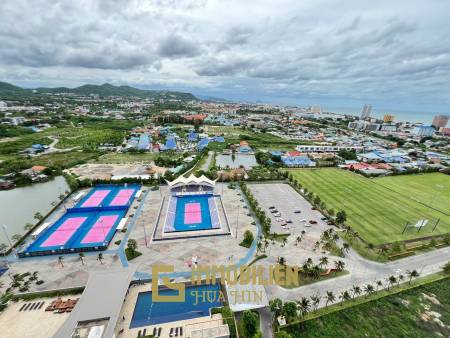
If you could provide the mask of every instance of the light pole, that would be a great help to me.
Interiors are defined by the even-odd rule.
[[[239,214],[240,209],[240,205],[238,205],[237,212],[237,217],[236,232],[236,238],[237,240],[238,230]]]
[[[6,224],[2,224],[2,226],[5,236],[7,239],[9,243],[11,251],[13,251],[15,255],[16,254],[15,249],[14,251],[13,245],[7,232],[7,226]]]

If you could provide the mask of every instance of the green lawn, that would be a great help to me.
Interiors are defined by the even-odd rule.
[[[155,159],[158,155],[158,153],[152,153],[148,152],[142,153],[113,153],[112,152],[101,156],[96,160],[97,163],[118,164],[128,163],[133,162],[150,162]]]
[[[450,176],[438,173],[434,174],[413,175],[374,179],[369,179],[353,173],[339,169],[299,169],[290,171],[299,182],[310,191],[319,196],[325,202],[327,209],[345,210],[347,214],[347,223],[367,241],[376,244],[390,243],[395,241],[441,234],[450,232],[450,219],[447,201],[450,199]],[[406,222],[415,223],[421,219],[428,219],[429,223],[420,232],[411,227],[402,235]],[[426,202],[429,196],[433,197],[433,206],[440,209],[438,211],[418,201]],[[441,219],[435,231],[431,232],[438,219]],[[448,188],[436,188],[437,184]],[[438,193],[433,192],[438,189]]]
[[[285,328],[284,330],[290,334],[292,338],[302,337],[441,337],[450,336],[450,280],[447,278],[389,296],[365,303]],[[444,326],[434,321],[431,314],[437,315]]]

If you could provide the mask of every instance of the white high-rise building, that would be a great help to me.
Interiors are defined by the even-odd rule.
[[[367,105],[365,104],[363,108],[361,113],[361,117],[359,117],[363,120],[365,120],[369,118],[372,111],[372,107],[371,105]]]

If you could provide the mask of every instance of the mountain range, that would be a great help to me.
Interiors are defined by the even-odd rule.
[[[193,94],[175,91],[149,90],[140,89],[129,86],[117,86],[106,83],[101,85],[92,85],[88,84],[73,88],[62,87],[50,88],[43,87],[31,89],[24,88],[5,82],[0,82],[0,98],[4,98],[31,95],[56,94],[63,94],[63,93],[87,96],[92,94],[101,96],[102,97],[117,96],[124,97],[135,97],[155,99],[167,99],[190,100],[196,100],[197,98]]]

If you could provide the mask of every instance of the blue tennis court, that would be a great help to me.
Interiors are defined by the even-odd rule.
[[[56,222],[32,243],[25,251],[25,255],[48,254],[54,252],[77,252],[82,249],[107,247],[115,232],[117,226],[120,221],[126,214],[126,210],[70,212],[70,208],[67,213]]]
[[[117,227],[122,219],[126,214],[137,192],[140,188],[139,184],[113,185],[102,184],[98,185],[91,189],[85,197],[81,200],[72,208],[66,210],[65,214],[58,219],[55,223],[45,230],[23,251],[19,253],[19,257],[24,257],[57,254],[79,252],[84,251],[105,250],[114,236]]]
[[[166,219],[164,232],[175,232],[190,231],[216,229],[220,227],[220,222],[217,207],[214,196],[210,194],[201,194],[203,195],[172,196],[169,202]]]

